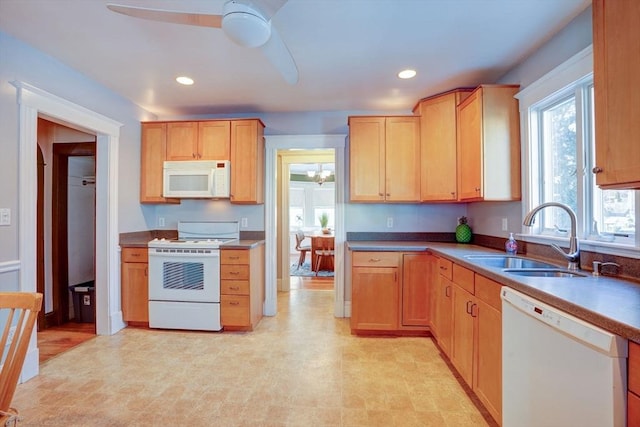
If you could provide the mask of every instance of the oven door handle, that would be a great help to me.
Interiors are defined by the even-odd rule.
[[[153,249],[149,249],[148,256],[155,258],[198,258],[219,258],[220,254],[219,250],[196,250],[193,252],[183,252],[185,251],[177,252],[159,252]]]

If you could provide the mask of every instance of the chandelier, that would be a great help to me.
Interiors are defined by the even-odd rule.
[[[319,185],[322,185],[332,174],[333,173],[329,170],[323,170],[322,168],[322,164],[318,164],[317,170],[314,171],[312,170],[307,171],[307,174],[309,178],[310,178]]]

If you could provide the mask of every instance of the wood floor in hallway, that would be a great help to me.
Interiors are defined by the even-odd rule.
[[[298,289],[278,294],[278,315],[264,318],[252,333],[208,333],[127,328],[112,336],[97,336],[41,364],[40,375],[18,386],[13,404],[22,414],[22,426],[161,426],[174,425],[207,426],[479,426],[492,425],[452,373],[432,340],[424,337],[392,338],[358,337],[350,334],[349,320],[333,317],[333,292]]]

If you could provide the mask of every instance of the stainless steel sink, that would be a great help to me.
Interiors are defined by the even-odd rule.
[[[555,265],[526,258],[503,255],[470,255],[466,257],[469,261],[474,261],[485,266],[501,268],[521,269],[526,268],[530,269],[533,268],[559,268]]]
[[[587,275],[582,273],[560,269],[555,268],[509,268],[502,270],[506,273],[522,276],[535,277],[553,277],[560,278],[583,277],[587,277]]]

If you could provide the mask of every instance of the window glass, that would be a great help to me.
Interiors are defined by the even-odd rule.
[[[578,192],[576,134],[576,98],[572,96],[539,111],[542,119],[541,143],[542,173],[543,181],[542,196],[543,202],[555,201],[565,204],[577,212],[577,196]],[[570,218],[562,209],[548,209],[543,212],[544,230],[549,231],[558,231],[562,233],[570,228]]]

